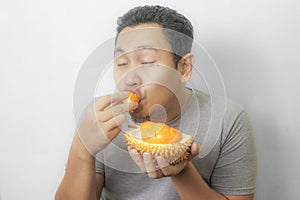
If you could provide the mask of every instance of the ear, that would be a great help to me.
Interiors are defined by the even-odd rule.
[[[194,61],[194,55],[192,53],[188,53],[179,60],[177,67],[177,71],[181,74],[182,82],[185,83],[189,81],[191,77],[192,73],[192,69]]]

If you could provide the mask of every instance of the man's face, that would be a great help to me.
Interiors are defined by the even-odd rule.
[[[139,107],[131,114],[134,118],[148,119],[151,112],[155,112],[155,107],[159,106],[164,108],[167,113],[172,110],[175,106],[179,106],[175,95],[177,89],[181,83],[182,85],[180,73],[175,68],[171,49],[170,45],[166,39],[162,29],[158,24],[143,24],[137,26],[124,28],[119,35],[116,42],[115,51],[114,78],[118,88],[121,91],[131,91],[136,93],[140,99]]]

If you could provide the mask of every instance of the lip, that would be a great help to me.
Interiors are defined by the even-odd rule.
[[[136,89],[137,90],[126,89],[123,91],[134,93],[136,94],[140,101],[138,102],[138,106],[134,111],[133,109],[132,113],[138,113],[142,108],[142,100],[143,102],[142,94]]]
[[[140,100],[139,103],[142,99],[142,97],[140,96],[142,96],[139,92],[138,90],[124,90],[127,92],[135,93]]]

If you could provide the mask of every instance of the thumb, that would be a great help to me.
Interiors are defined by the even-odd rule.
[[[200,145],[195,143],[196,142],[192,143],[191,148],[191,154],[189,156],[188,160],[191,160],[200,153]]]

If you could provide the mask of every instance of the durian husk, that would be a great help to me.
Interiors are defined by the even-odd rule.
[[[136,129],[131,129],[124,134],[125,138],[127,141],[128,145],[135,149],[141,154],[146,153],[144,152],[151,153],[154,159],[158,156],[160,156],[166,160],[170,165],[173,165],[179,163],[188,158],[190,151],[191,144],[193,143],[193,139],[190,135],[182,134],[182,138],[180,142],[168,144],[155,144],[144,142],[141,137],[140,129],[138,128],[134,128]]]

